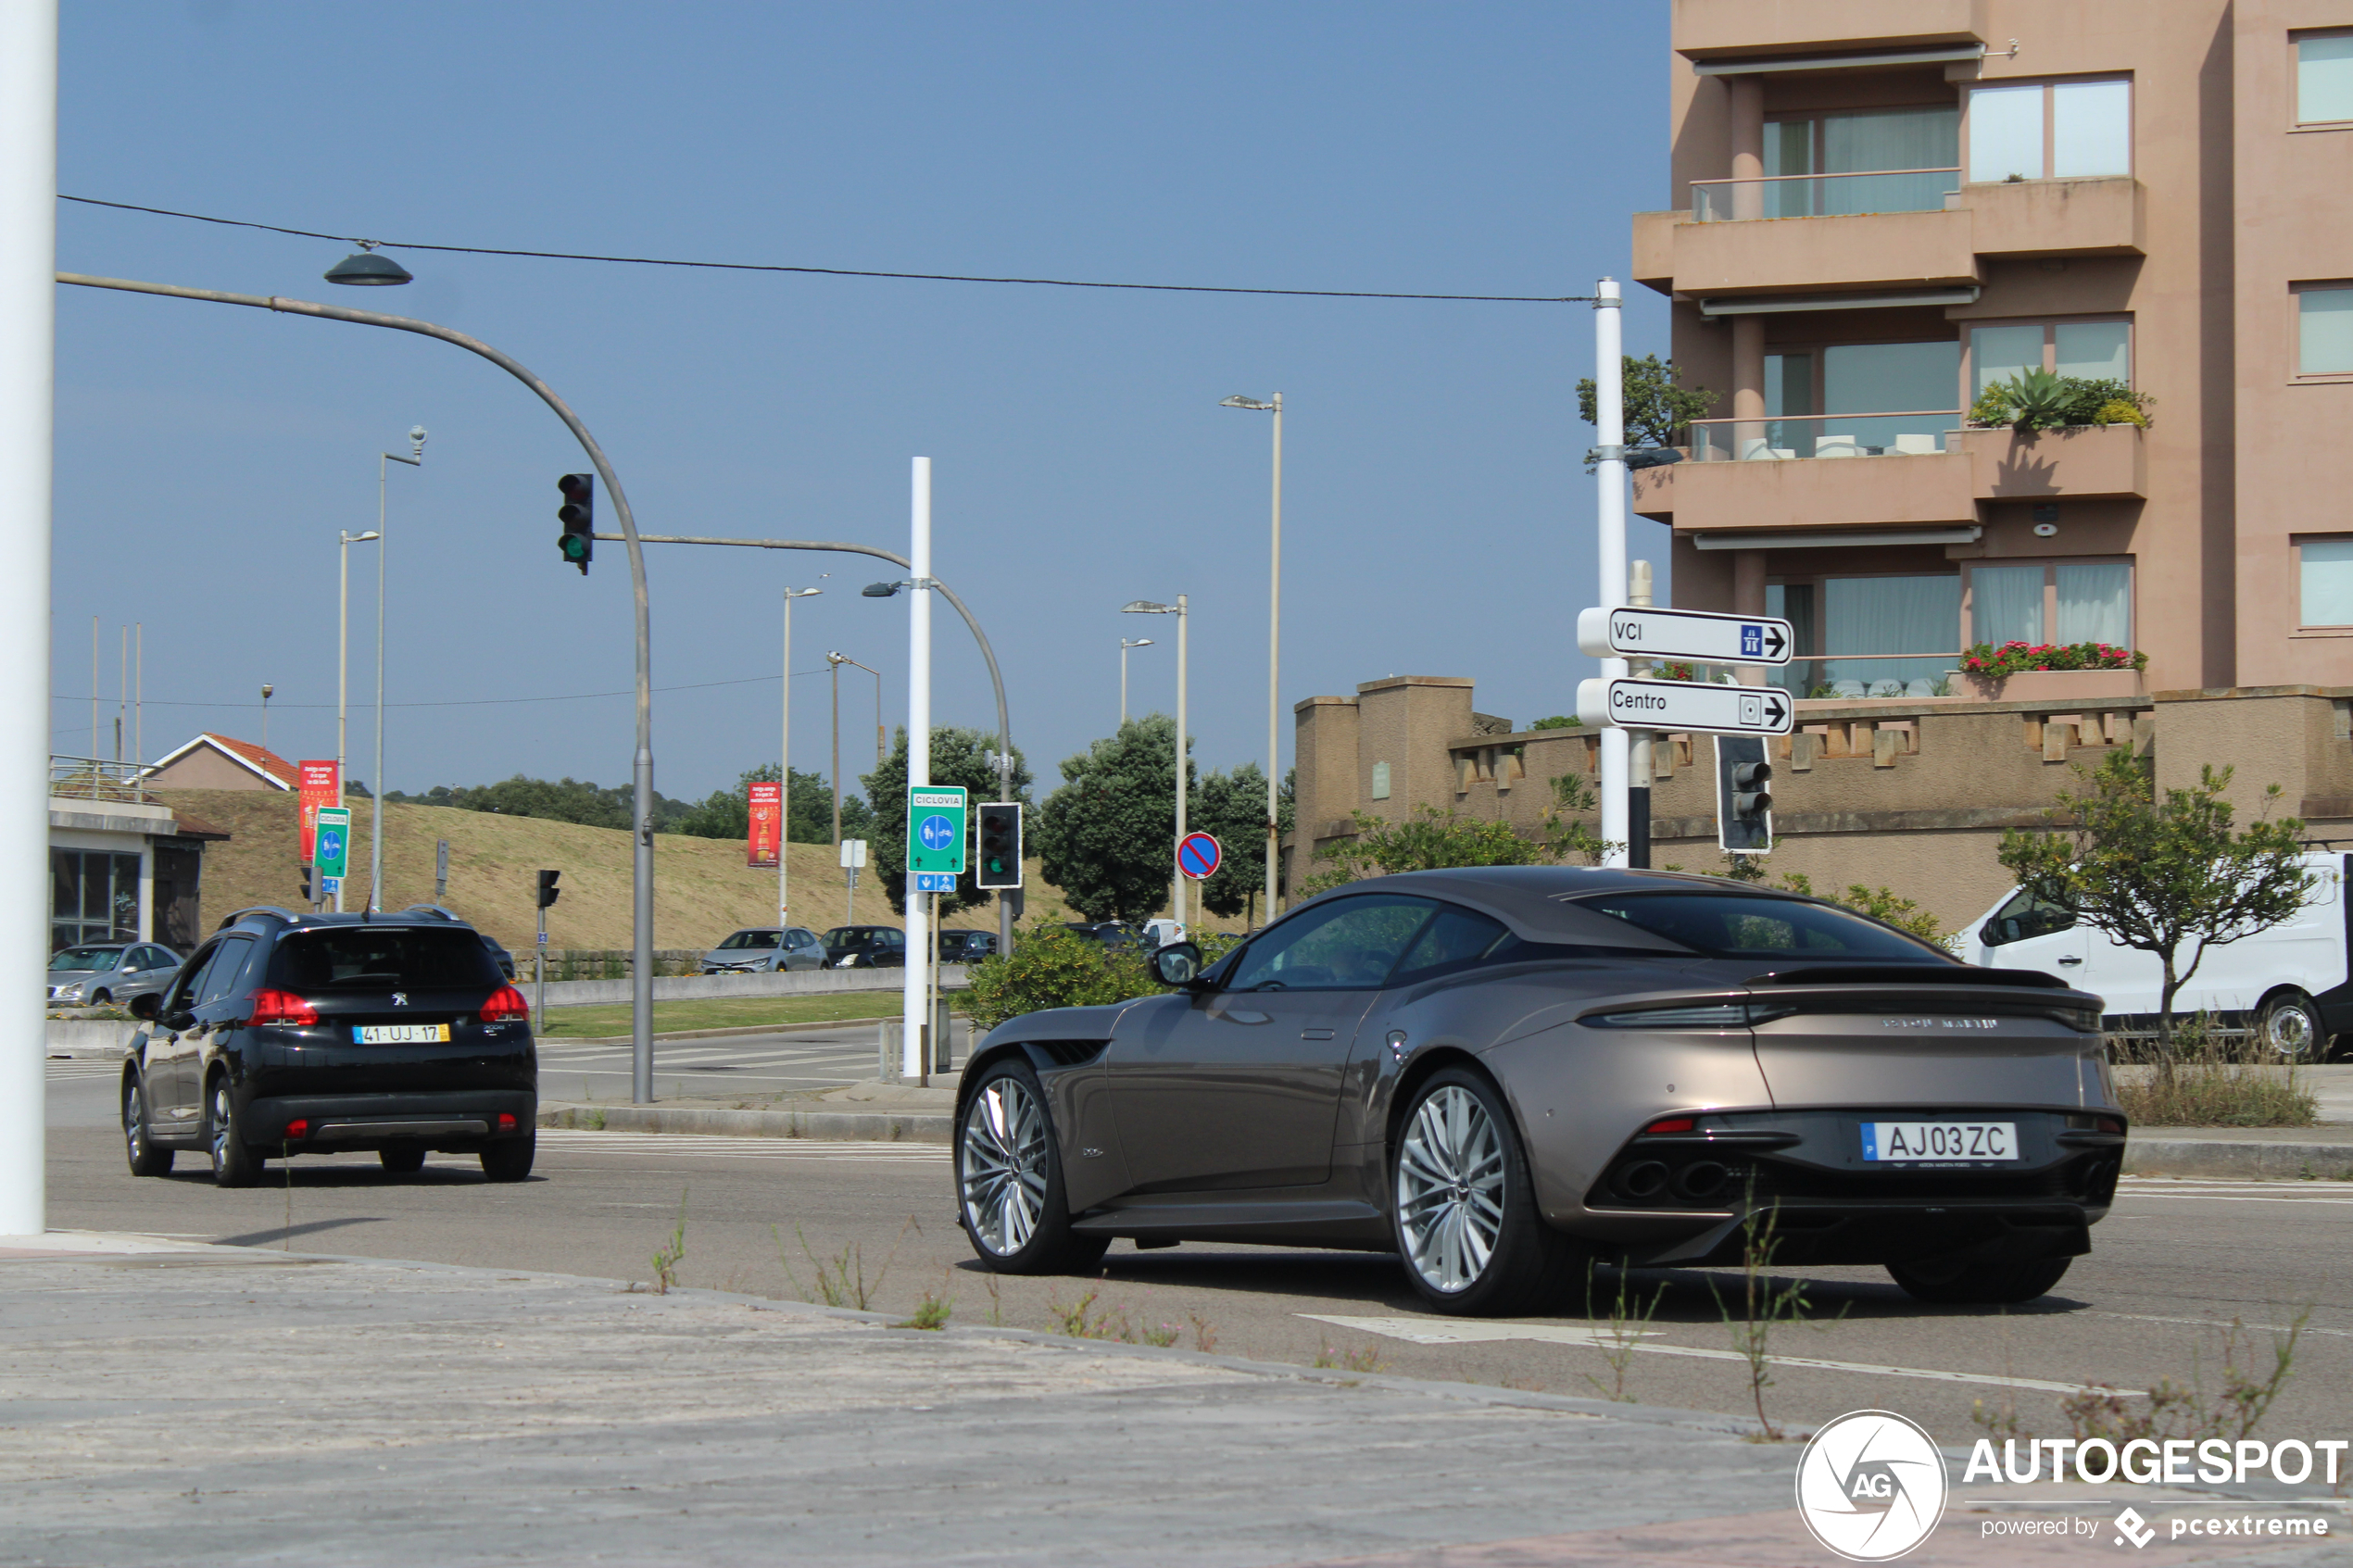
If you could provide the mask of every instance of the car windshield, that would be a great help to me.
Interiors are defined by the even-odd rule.
[[[1579,900],[1578,907],[1626,921],[1629,925],[1715,957],[1785,957],[1918,961],[1948,956],[1944,951],[1846,911],[1823,905],[1770,896],[1704,893],[1620,894]]]
[[[828,949],[838,950],[864,945],[875,935],[875,928],[860,927],[845,927],[830,929],[824,938],[824,945]]]
[[[122,949],[112,947],[84,947],[61,951],[50,960],[49,968],[54,971],[77,971],[107,972],[116,968]]]
[[[299,992],[387,990],[492,989],[503,983],[503,975],[473,931],[453,928],[361,926],[292,934],[279,943],[271,966],[270,984]]]
[[[747,930],[736,932],[719,944],[719,950],[757,949],[774,949],[779,946],[780,934],[773,930]]]

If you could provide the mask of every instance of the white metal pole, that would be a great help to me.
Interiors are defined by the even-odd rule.
[[[335,758],[338,785],[337,807],[348,806],[346,786],[348,608],[348,548],[352,539],[346,531],[339,531],[340,577],[339,603],[338,695]],[[333,901],[335,912],[344,912],[343,889],[344,878],[338,878]]]
[[[370,894],[366,908],[373,913],[382,909],[382,838],[384,822],[384,722],[385,581],[388,551],[385,538],[385,481],[387,454],[380,455],[379,488],[378,589],[376,617],[375,697],[375,755],[371,812],[371,829]]]
[[[0,901],[0,993],[19,1021],[0,1036],[0,1235],[38,1235],[45,1229],[45,1056],[42,972],[48,952],[48,730],[55,281],[57,0],[18,0],[0,7],[0,548],[10,567],[0,578],[0,667],[10,671],[9,698],[0,705],[0,888],[13,888]]]
[[[1182,926],[1186,921],[1186,880],[1178,864],[1175,846],[1181,844],[1187,833],[1188,739],[1187,692],[1188,664],[1188,596],[1180,593],[1176,598],[1178,638],[1178,657],[1175,781],[1175,842],[1172,846],[1172,918]]]
[[[928,786],[931,652],[930,594],[922,584],[931,576],[932,493],[930,458],[917,456],[912,465],[910,574],[918,585],[910,590],[909,690],[907,784],[910,791]],[[904,877],[906,952],[902,1000],[901,1076],[910,1080],[919,1079],[927,1066],[921,1054],[929,1009],[930,896],[914,892],[914,876],[902,866],[883,872]]]
[[[1123,636],[1120,652],[1120,724],[1123,729],[1127,721],[1128,710],[1128,658],[1132,645]]]
[[[780,928],[789,927],[788,875],[790,693],[791,663],[791,628],[794,590],[787,584],[784,596],[782,666],[782,711],[779,781],[778,865],[778,905]],[[780,931],[779,944],[785,940]]]
[[[1277,911],[1278,877],[1279,703],[1278,671],[1280,645],[1282,457],[1282,395],[1278,391],[1272,395],[1273,457],[1270,588],[1269,693],[1266,817],[1262,924],[1271,922]]]
[[[1598,604],[1605,608],[1622,607],[1626,593],[1626,471],[1624,464],[1622,328],[1619,286],[1605,277],[1597,283],[1595,308],[1595,370],[1599,458],[1597,466]],[[1603,863],[1622,868],[1629,862],[1629,736],[1624,729],[1609,724],[1600,734],[1601,836],[1607,847]],[[1620,658],[1601,662],[1603,681],[1625,678],[1629,665]]]

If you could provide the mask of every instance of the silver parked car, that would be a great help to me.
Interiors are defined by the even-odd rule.
[[[791,928],[748,928],[735,932],[702,957],[702,973],[759,972],[824,968],[825,951],[818,936],[808,929]]]
[[[1306,902],[1206,970],[1189,942],[1159,948],[1150,962],[1172,994],[1022,1015],[991,1031],[964,1070],[954,1126],[960,1221],[985,1266],[1006,1273],[1087,1271],[1115,1236],[1396,1251],[1420,1297],[1444,1312],[1512,1314],[1571,1304],[1593,1262],[1642,1267],[1726,1265],[1769,1235],[1774,1265],[1881,1264],[1915,1298],[1945,1303],[2021,1303],[2053,1288],[2112,1201],[2126,1135],[2098,1033],[2100,999],[2041,973],[1973,967],[1891,927],[1826,902],[1694,875],[1548,866],[1421,872],[1359,882]]]
[[[127,1004],[135,996],[163,992],[182,963],[179,955],[158,943],[110,943],[78,946],[60,951],[49,960],[46,984],[48,1003],[57,1006]]]

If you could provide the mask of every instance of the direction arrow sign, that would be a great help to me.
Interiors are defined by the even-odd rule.
[[[1583,722],[1650,730],[1666,730],[1730,734],[1788,734],[1793,729],[1793,705],[1787,692],[1772,687],[1752,687],[1669,681],[1587,679],[1579,685],[1579,714]]]
[[[1579,614],[1579,642],[1581,651],[1593,658],[1642,657],[1723,663],[1786,664],[1793,656],[1794,642],[1790,621],[1775,618],[1662,608],[1619,607],[1586,608]]]

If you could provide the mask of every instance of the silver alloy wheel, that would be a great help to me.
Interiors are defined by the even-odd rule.
[[[2261,1025],[2263,1043],[2273,1053],[2284,1060],[2302,1060],[2316,1043],[2316,1033],[2309,1004],[2299,999],[2278,1002],[2265,1011]]]
[[[1450,1083],[1428,1097],[1416,1109],[1401,1147],[1397,1166],[1395,1200],[1398,1223],[1410,1265],[1431,1289],[1447,1295],[1466,1291],[1482,1276],[1497,1248],[1504,1220],[1504,1164],[1502,1138],[1485,1106],[1469,1090]]]
[[[214,1171],[219,1172],[225,1168],[229,1155],[231,1139],[233,1135],[231,1094],[227,1079],[223,1077],[216,1080],[213,1090],[209,1133],[209,1151]]]
[[[123,1124],[129,1158],[135,1163],[141,1157],[145,1140],[144,1119],[144,1097],[135,1077],[126,1089],[123,1104]]]
[[[993,1254],[1003,1258],[1020,1252],[1035,1236],[1044,1213],[1048,1183],[1047,1117],[1021,1080],[1008,1076],[993,1079],[977,1093],[966,1113],[958,1174],[967,1223],[972,1235]]]

